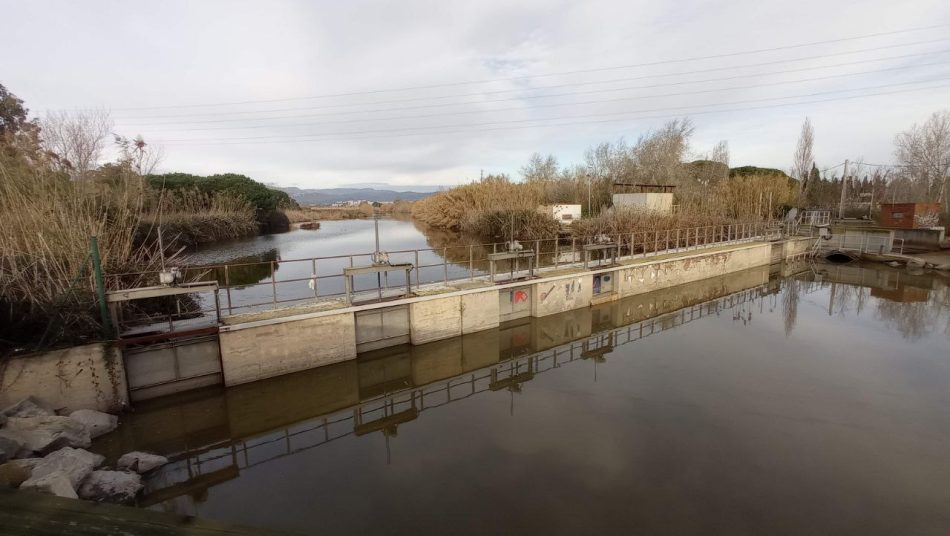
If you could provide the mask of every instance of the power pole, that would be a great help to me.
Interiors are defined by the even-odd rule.
[[[846,159],[844,163],[844,168],[842,181],[841,188],[841,192],[839,206],[839,210],[838,219],[843,219],[845,215],[845,203],[847,190],[848,170],[849,161]]]
[[[591,200],[592,200],[591,191],[591,182],[592,180],[590,174],[587,175],[588,181],[588,217],[592,217],[593,216]]]

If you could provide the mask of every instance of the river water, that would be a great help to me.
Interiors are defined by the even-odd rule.
[[[781,274],[764,267],[540,319],[525,319],[456,339],[376,351],[352,361],[227,389],[217,388],[145,403],[93,447],[111,458],[135,448],[164,454],[173,461],[150,477],[140,506],[230,522],[307,533],[485,534],[490,533],[797,534],[946,534],[950,529],[950,293],[947,279],[876,267],[800,264],[783,266]],[[294,248],[290,233],[276,238],[282,248]],[[342,238],[337,247],[356,247]]]
[[[295,229],[285,233],[261,235],[244,239],[206,245],[186,253],[179,263],[192,267],[187,275],[216,280],[223,286],[233,287],[227,293],[221,292],[221,306],[230,313],[249,312],[271,307],[274,301],[287,303],[314,299],[316,293],[309,281],[315,273],[318,277],[316,291],[320,297],[341,296],[344,292],[343,268],[373,264],[371,255],[376,249],[375,221],[368,219],[323,221],[319,230]],[[412,270],[411,283],[428,283],[483,274],[487,268],[483,263],[469,264],[469,243],[477,240],[467,240],[457,234],[425,227],[409,219],[382,219],[378,221],[380,250],[389,252],[391,263],[410,263],[421,268]],[[394,271],[386,274],[383,282],[370,274],[354,277],[355,291],[371,291],[381,286],[392,289],[397,295],[406,285],[405,272]],[[229,264],[227,275],[221,267],[209,272],[207,266]],[[206,308],[214,303],[212,296],[204,296]],[[479,249],[479,258],[484,259],[484,251]],[[315,257],[321,258],[315,263],[310,260]]]

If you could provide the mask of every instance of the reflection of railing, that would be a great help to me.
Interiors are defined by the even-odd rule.
[[[221,309],[228,314],[283,307],[317,299],[342,299],[345,295],[343,268],[372,264],[372,253],[284,260],[274,260],[182,268],[187,280],[217,281],[222,291]],[[505,249],[504,243],[479,244],[387,252],[391,263],[413,263],[411,282],[399,273],[396,277],[386,276],[378,284],[376,278],[357,280],[354,292],[392,293],[409,285],[417,289],[422,285],[474,279],[487,273],[488,255]],[[759,222],[664,230],[644,231],[608,237],[618,245],[618,253],[621,259],[639,258],[719,246],[747,241],[778,237],[777,231]],[[581,266],[584,242],[577,239],[552,238],[522,241],[525,247],[535,250],[534,267],[544,270]],[[233,274],[237,271],[262,275],[254,282],[233,283]],[[136,275],[148,280],[156,274],[142,273]],[[109,277],[122,278],[134,274],[115,274]],[[500,272],[508,271],[506,267],[498,267]]]
[[[862,253],[886,254],[896,252],[903,255],[904,243],[904,238],[893,238],[888,234],[866,233],[856,234],[835,234],[828,241],[817,237],[814,251],[838,250]]]
[[[412,420],[427,411],[472,397],[487,391],[509,390],[518,393],[524,383],[541,374],[577,361],[603,361],[614,349],[712,315],[744,305],[776,290],[766,284],[629,325],[601,331],[577,341],[428,384],[374,397],[349,408],[311,418],[280,430],[191,453],[187,452],[173,459],[148,486],[145,502],[153,504],[152,497],[166,497],[162,490],[172,483],[201,478],[231,466],[246,469],[286,456],[318,447],[348,436],[380,431],[392,436],[398,424]]]

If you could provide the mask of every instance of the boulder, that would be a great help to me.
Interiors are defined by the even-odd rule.
[[[44,458],[33,468],[31,478],[39,478],[57,472],[62,472],[68,476],[73,487],[77,488],[85,478],[89,474],[104,461],[104,457],[85,450],[66,447],[50,454]]]
[[[132,503],[143,486],[139,474],[120,471],[98,470],[89,474],[83,482],[79,489],[79,496],[84,499],[105,502],[124,504]]]
[[[62,416],[40,416],[36,417],[9,418],[6,427],[0,431],[0,436],[4,436],[21,441],[24,450],[43,455],[66,446],[81,448],[88,448],[91,444],[90,434],[86,427],[71,418]]]
[[[17,454],[23,447],[23,443],[16,434],[11,434],[7,435],[0,435],[0,463],[4,463],[9,459],[15,458]]]
[[[143,474],[158,468],[168,463],[168,459],[165,457],[144,452],[134,451],[125,454],[118,459],[117,464],[118,468]]]
[[[0,429],[0,441],[6,447],[3,447],[8,459],[29,457],[33,456],[33,451],[28,448],[27,443],[33,444],[33,434],[23,431],[4,429]],[[12,448],[13,445],[20,445],[16,451],[10,452],[5,450],[7,448]]]
[[[38,478],[31,478],[23,482],[20,486],[20,490],[30,490],[35,492],[69,498],[78,498],[68,476],[61,471],[57,471]]]
[[[32,472],[36,465],[40,463],[43,459],[41,458],[25,458],[21,459],[9,460],[5,465],[7,465],[21,469],[27,473],[27,479],[32,476]]]
[[[70,413],[69,417],[85,426],[88,430],[91,438],[94,439],[100,436],[115,430],[118,425],[118,419],[115,415],[88,409],[81,409]]]
[[[52,409],[34,397],[30,396],[15,404],[6,408],[1,412],[4,417],[14,417],[18,418],[29,417],[37,417],[52,416],[56,414]]]
[[[0,487],[19,487],[25,481],[31,477],[31,469],[15,463],[9,462],[0,465]]]

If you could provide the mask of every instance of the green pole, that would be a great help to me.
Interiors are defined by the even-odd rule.
[[[103,334],[106,338],[111,338],[113,334],[111,322],[107,307],[105,296],[105,288],[100,255],[98,244],[96,236],[92,236],[90,240],[90,253],[92,261],[95,280],[97,297],[102,324]]]

